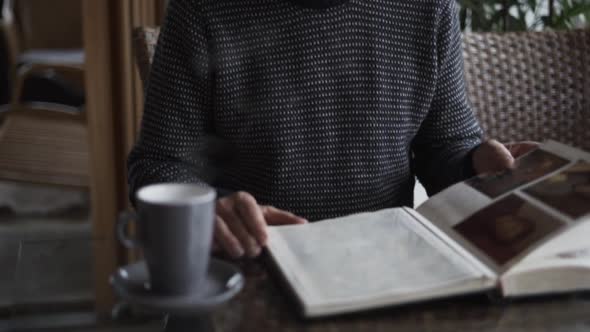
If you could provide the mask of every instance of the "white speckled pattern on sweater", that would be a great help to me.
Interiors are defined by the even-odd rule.
[[[206,182],[218,188],[249,191],[262,203],[288,210],[312,220],[411,204],[415,173],[431,194],[469,176],[469,152],[480,143],[481,130],[469,106],[464,85],[461,39],[454,0],[354,0],[324,9],[307,8],[286,0],[171,0],[156,53],[150,79],[140,138],[129,159],[129,180],[132,192],[144,185],[157,182]]]

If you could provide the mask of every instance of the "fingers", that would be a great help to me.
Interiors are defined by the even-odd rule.
[[[491,172],[497,172],[512,168],[513,168],[515,160],[511,153],[506,146],[496,140],[491,140],[487,142],[490,148],[490,152],[488,158],[490,162]]]
[[[260,254],[267,241],[267,225],[277,225],[300,224],[307,223],[307,220],[296,216],[289,212],[280,210],[276,208],[267,206],[263,207],[259,206],[255,198],[250,194],[243,192],[239,192],[229,196],[218,200],[216,208],[215,235],[215,242],[226,252],[234,258],[240,258],[246,255],[253,258]]]
[[[485,142],[475,151],[473,158],[473,164],[478,174],[495,173],[514,168],[516,166],[515,159],[524,155],[539,147],[539,143],[530,141],[507,144],[505,145],[493,139]]]
[[[255,257],[260,254],[261,248],[254,236],[249,232],[245,225],[246,221],[240,217],[236,210],[235,206],[236,202],[231,200],[224,201],[220,201],[217,213],[232,234],[239,242],[243,251],[239,256],[243,256],[244,252],[248,257]],[[235,253],[239,253],[237,250]]]
[[[522,142],[514,143],[510,143],[506,145],[511,154],[514,158],[518,158],[536,149],[540,146],[540,143],[531,141],[524,141]]]
[[[473,165],[478,175],[479,174],[484,174],[501,172],[514,166],[514,159],[508,149],[501,143],[495,140],[488,140],[479,146],[473,155]]]
[[[248,232],[253,236],[260,245],[264,246],[267,240],[266,225],[265,218],[261,210],[254,197],[246,193],[241,192],[236,194],[237,198],[235,206],[235,210],[247,228]]]
[[[247,256],[253,258],[258,256],[261,252],[261,247],[258,243],[256,239],[249,233],[244,223],[239,217],[235,216],[227,222],[228,227],[239,241],[244,249]]]
[[[240,242],[233,234],[228,227],[225,222],[222,218],[217,215],[215,225],[215,240],[223,249],[226,252],[233,258],[238,258],[242,257],[246,253]]]
[[[261,210],[253,196],[244,192],[239,192],[229,196],[218,200],[216,208],[217,219],[215,232],[218,241],[225,251],[235,258],[239,258],[245,255],[249,257],[257,257],[261,252],[261,248],[266,242],[266,223]]]
[[[262,210],[265,218],[268,225],[281,225],[300,224],[304,224],[308,222],[306,219],[297,216],[292,213],[269,206],[265,206]]]

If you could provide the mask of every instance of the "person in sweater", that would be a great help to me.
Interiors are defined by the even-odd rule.
[[[469,105],[464,79],[460,32],[453,0],[171,0],[161,33],[147,89],[146,105],[139,139],[129,157],[128,170],[131,193],[148,184],[163,182],[183,182],[206,183],[218,189],[215,243],[234,257],[257,257],[267,240],[266,225],[297,224],[361,212],[401,206],[412,206],[415,176],[432,194],[478,173],[497,171],[512,166],[514,159],[535,146],[527,143],[505,146],[494,140],[482,142],[482,131]]]

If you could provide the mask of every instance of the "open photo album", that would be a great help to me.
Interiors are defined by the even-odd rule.
[[[305,225],[270,227],[268,248],[270,256],[296,297],[306,318],[339,314],[477,292],[496,290],[505,297],[515,297],[590,289],[590,154],[550,140],[539,148],[518,159],[515,168],[501,173],[476,177],[455,185],[432,197],[418,208],[397,208],[348,216]]]

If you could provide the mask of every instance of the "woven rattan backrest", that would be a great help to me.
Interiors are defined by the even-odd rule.
[[[155,28],[139,27],[134,30],[133,35],[133,40],[136,57],[141,78],[144,84],[146,84],[149,74],[159,36],[160,28]]]
[[[494,33],[468,34],[464,35],[464,50],[467,82],[471,101],[488,137],[507,142],[511,141],[530,140],[542,141],[552,139],[577,146],[590,151],[590,30],[578,30],[567,32],[531,32],[498,34]]]

